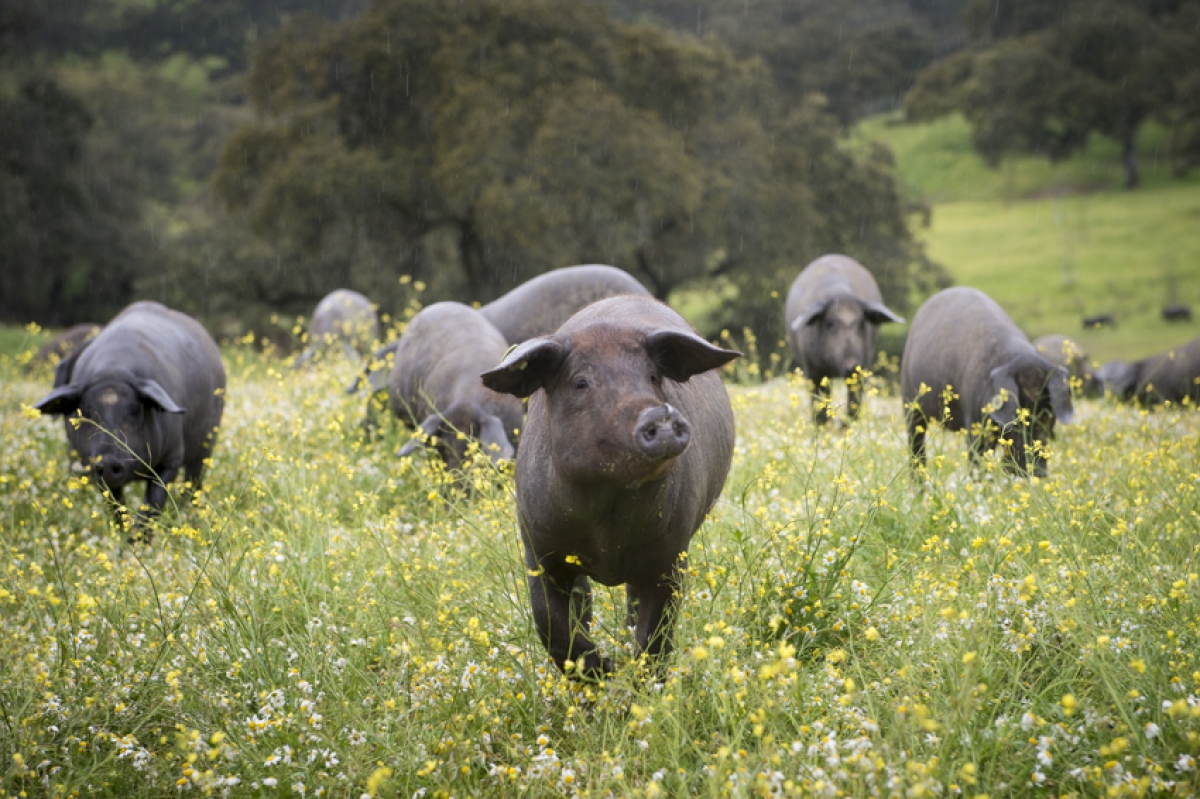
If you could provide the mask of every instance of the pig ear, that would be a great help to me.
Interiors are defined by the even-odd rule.
[[[160,411],[171,413],[184,413],[185,409],[177,405],[157,381],[147,379],[135,381],[133,386],[142,402],[151,406]]]
[[[873,324],[877,325],[889,322],[901,324],[905,322],[904,318],[897,315],[881,303],[869,302],[864,302],[861,303],[865,317]]]
[[[441,427],[442,419],[439,414],[435,413],[428,416],[421,424],[418,429],[427,438],[436,435],[439,431]],[[406,457],[414,453],[423,443],[420,437],[415,436],[399,449],[396,454],[397,457]]]
[[[693,376],[720,367],[743,354],[739,352],[716,347],[695,334],[674,330],[660,330],[646,337],[645,346],[650,357],[663,375],[676,382],[683,383]]]
[[[65,386],[70,383],[73,375],[73,370],[76,362],[82,353],[91,343],[91,339],[89,339],[77,347],[66,357],[59,361],[55,369],[55,375],[53,385],[54,388]]]
[[[1019,391],[1010,366],[1006,365],[992,369],[990,373],[991,384],[994,394],[988,405],[988,416],[1002,428],[1011,424],[1015,421],[1019,398]]]
[[[57,387],[33,406],[44,415],[71,415],[79,409],[82,396],[82,388],[73,384],[68,384]]]
[[[1051,406],[1056,421],[1061,424],[1068,424],[1072,421],[1074,412],[1069,383],[1069,374],[1066,368],[1062,366],[1056,366],[1049,374],[1047,387]]]
[[[793,331],[799,331],[804,327],[817,321],[822,317],[832,303],[832,299],[827,299],[809,304],[796,319],[791,322],[790,329]]]
[[[501,419],[493,415],[485,415],[482,420],[479,438],[483,451],[495,464],[502,460],[511,460],[515,454],[515,450],[510,442]]]
[[[558,369],[566,355],[566,348],[559,342],[551,338],[539,337],[527,341],[511,349],[497,367],[480,375],[484,385],[494,391],[524,398],[528,397],[544,385]]]

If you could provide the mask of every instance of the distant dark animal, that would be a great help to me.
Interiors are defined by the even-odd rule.
[[[1190,322],[1193,318],[1192,310],[1188,305],[1176,303],[1163,306],[1161,310],[1162,318],[1167,321],[1175,321]]]
[[[1031,459],[1035,476],[1047,473],[1043,446],[1053,437],[1055,421],[1067,425],[1074,414],[1066,368],[1044,358],[997,303],[975,288],[959,287],[942,290],[924,303],[914,316],[901,362],[901,387],[914,466],[924,465],[927,426],[939,421],[949,430],[968,429],[972,459],[995,447],[1001,437],[1012,442],[1008,452],[1008,468],[1025,472]]]
[[[1180,346],[1163,353],[1131,363],[1115,361],[1104,364],[1097,373],[1105,389],[1121,400],[1135,400],[1144,405],[1152,405],[1165,402],[1195,404],[1200,403],[1200,336]]]
[[[72,326],[50,339],[41,346],[26,367],[26,373],[31,372],[41,364],[53,363],[55,366],[81,346],[96,336],[102,330],[99,325],[87,323]]]
[[[741,354],[713,346],[699,337],[675,311],[648,296],[620,296],[588,305],[549,336],[532,338],[511,351],[497,367],[481,376],[490,389],[531,399],[516,466],[518,515],[536,629],[555,663],[565,671],[570,660],[577,675],[596,676],[613,668],[587,635],[591,618],[589,578],[606,585],[626,584],[629,624],[635,624],[638,649],[652,657],[668,653],[684,555],[691,539],[722,490],[730,465],[734,442],[734,420],[727,394],[716,369]]]
[[[338,289],[323,298],[317,306],[309,325],[307,347],[295,358],[294,366],[298,368],[314,358],[318,353],[337,346],[354,358],[366,355],[379,337],[379,321],[375,309],[366,297],[352,290]]]
[[[1084,329],[1096,329],[1102,327],[1116,327],[1116,322],[1115,317],[1110,313],[1103,313],[1091,316],[1084,317],[1082,321],[1082,325]]]
[[[469,438],[478,439],[485,453],[494,461],[513,458],[517,430],[522,426],[524,411],[522,403],[514,397],[492,391],[481,382],[479,374],[502,360],[508,345],[502,336],[478,311],[460,303],[440,302],[426,307],[414,316],[400,340],[389,382],[390,405],[394,413],[407,424],[418,429],[430,439],[450,468],[458,467],[465,458]],[[399,450],[398,456],[408,456],[420,446],[420,439],[413,439]]]
[[[108,491],[119,507],[123,502],[123,488],[132,480],[146,480],[146,515],[160,513],[166,501],[167,489],[182,468],[186,479],[199,488],[205,460],[211,455],[223,409],[226,375],[217,346],[207,332],[193,318],[154,302],[139,302],[125,308],[92,341],[60,363],[58,376],[65,380],[34,406],[44,414],[65,416],[68,443],[102,489]]]
[[[811,383],[815,422],[822,424],[828,420],[829,380],[848,379],[849,413],[852,418],[857,416],[862,401],[863,389],[861,380],[852,379],[856,373],[869,368],[873,362],[878,326],[883,323],[905,321],[884,305],[876,282],[867,269],[851,258],[841,255],[826,255],[810,263],[792,283],[785,305],[785,320],[789,345],[794,361]]]
[[[581,265],[552,270],[525,282],[494,301],[483,306],[480,311],[501,333],[509,344],[517,344],[536,336],[549,335],[578,310],[600,299],[625,294],[649,295],[648,291],[633,277],[619,268],[603,265]],[[379,348],[373,353],[364,370],[347,389],[347,393],[356,393],[365,381],[372,395],[385,390],[398,344],[398,340]],[[363,426],[368,429],[373,428],[373,416],[369,410]]]
[[[1092,366],[1088,354],[1078,343],[1067,337],[1055,333],[1037,338],[1032,342],[1036,350],[1052,364],[1064,366],[1073,380],[1077,380],[1080,393],[1085,396],[1098,396],[1103,392]]]

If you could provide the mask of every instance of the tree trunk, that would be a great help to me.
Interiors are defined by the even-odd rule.
[[[652,285],[651,290],[654,297],[665,302],[672,286],[666,285],[664,281],[650,269],[649,260],[644,250],[639,248],[636,255],[639,268]]]
[[[470,297],[477,298],[482,296],[482,254],[480,244],[473,228],[473,222],[469,219],[459,221],[459,246],[461,263],[466,277]]]
[[[1140,180],[1134,143],[1134,137],[1130,136],[1124,143],[1123,148],[1123,159],[1126,175],[1125,177],[1124,188],[1129,189],[1137,188],[1140,184]]]

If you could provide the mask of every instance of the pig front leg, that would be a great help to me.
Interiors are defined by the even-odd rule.
[[[831,390],[828,380],[813,381],[811,399],[815,423],[820,426],[825,424],[830,420]]]
[[[587,577],[556,568],[551,564],[540,564],[526,546],[526,561],[531,605],[535,623],[540,639],[557,666],[565,672],[566,661],[573,661],[576,665],[570,674],[590,679],[596,679],[613,670],[611,660],[600,656],[593,641],[587,635],[591,620],[591,592]]]

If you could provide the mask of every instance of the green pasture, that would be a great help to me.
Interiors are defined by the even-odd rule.
[[[885,142],[895,154],[897,173],[907,193],[931,205],[929,226],[914,216],[914,230],[931,257],[947,268],[957,284],[977,287],[996,299],[1031,337],[1057,332],[1076,338],[1095,360],[1135,359],[1164,350],[1200,335],[1200,176],[1173,179],[1165,164],[1166,131],[1150,125],[1138,141],[1144,186],[1134,191],[1121,190],[1122,169],[1116,144],[1095,136],[1087,150],[1058,165],[1036,157],[1013,157],[991,170],[971,148],[967,123],[958,115],[919,125],[902,125],[891,115],[872,119],[859,126],[851,143],[868,139]],[[1185,302],[1198,312],[1192,324],[1166,323],[1159,314],[1163,304]],[[1084,331],[1082,317],[1111,312],[1118,327]]]
[[[341,392],[355,366],[331,362],[303,372],[240,347],[224,351],[231,375],[225,419],[203,492],[190,497],[177,485],[151,545],[129,546],[97,491],[68,466],[61,423],[30,411],[47,382],[23,376],[20,357],[0,355],[0,521],[0,796],[527,797],[854,796],[1195,796],[1200,788],[1200,419],[1193,410],[1144,411],[1086,400],[1052,446],[1047,480],[1008,478],[995,460],[972,472],[961,435],[933,435],[927,477],[908,473],[898,399],[874,391],[859,424],[816,431],[808,421],[807,394],[795,379],[729,387],[739,437],[726,489],[691,546],[674,652],[655,674],[634,659],[621,590],[597,587],[595,636],[619,668],[605,685],[568,680],[551,665],[532,627],[516,525],[511,472],[482,463],[461,475],[447,475],[432,457],[393,458],[403,433],[392,426],[377,443],[359,437],[360,401]]]

